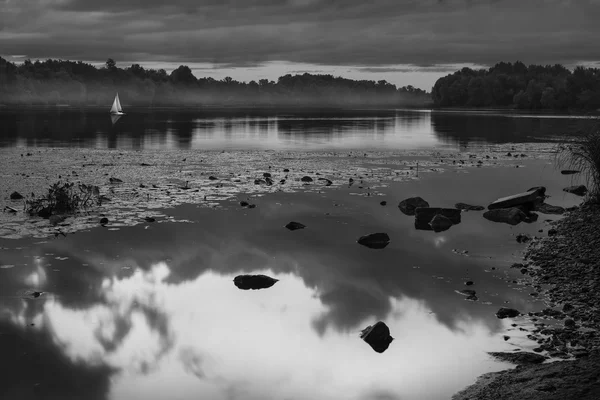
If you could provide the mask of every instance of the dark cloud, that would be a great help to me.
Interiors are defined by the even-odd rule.
[[[580,60],[600,60],[600,49],[594,44],[600,29],[596,21],[600,14],[600,3],[594,0],[569,1],[565,0],[502,1],[430,0],[410,1],[376,0],[371,2],[331,0],[289,0],[285,2],[273,0],[241,1],[151,0],[109,0],[102,2],[87,0],[48,0],[41,3],[33,0],[4,0],[5,17],[0,35],[0,46],[6,54],[26,54],[31,58],[44,57],[102,60],[109,56],[122,60],[226,63],[231,66],[255,64],[271,61],[284,61],[334,65],[357,65],[367,67],[400,64],[427,65],[462,63],[491,64],[501,60],[522,60],[527,63],[573,63]]]

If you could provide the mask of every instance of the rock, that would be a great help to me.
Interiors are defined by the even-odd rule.
[[[256,208],[256,204],[250,204],[249,203],[248,208],[252,208],[250,209],[255,208]]]
[[[147,216],[144,218],[146,222],[151,223],[156,221],[155,218]]]
[[[217,180],[218,180],[218,178],[214,176],[212,176],[212,175],[207,178],[212,181]]]
[[[246,201],[240,201],[240,206],[245,207],[249,205],[250,204]]]
[[[107,224],[109,222],[108,218],[104,217],[100,219],[100,224],[103,225]]]
[[[563,306],[562,311],[565,312],[569,312],[573,310],[574,308],[574,306],[573,305],[569,303],[565,303]]]
[[[545,203],[536,203],[534,207],[534,210],[540,212],[544,214],[554,214],[559,215],[563,214],[565,211],[564,207],[550,205]]]
[[[574,328],[576,325],[575,321],[573,319],[569,318],[567,319],[565,319],[564,324],[565,327],[570,328]]]
[[[588,189],[583,185],[579,185],[575,186],[571,186],[563,189],[563,191],[571,193],[580,196],[584,196],[588,191]]]
[[[37,215],[45,219],[49,219],[52,214],[52,209],[49,207],[45,207],[38,211]]]
[[[438,214],[433,217],[430,223],[430,224],[432,228],[435,232],[440,232],[448,230],[449,228],[453,226],[453,222],[448,218],[442,215]]]
[[[481,206],[471,205],[464,203],[456,203],[454,207],[460,210],[471,211],[481,211],[485,209],[485,207]]]
[[[547,360],[547,357],[538,354],[526,352],[489,352],[490,355],[497,359],[519,365],[524,365],[539,364]]]
[[[328,179],[324,178],[318,178],[319,181],[325,181],[325,185],[328,186],[332,185],[332,181]]]
[[[255,179],[254,182],[254,184],[258,184],[256,185],[262,184],[266,184],[266,181],[262,179]]]
[[[4,209],[5,212],[14,213],[18,212],[17,211],[16,209],[8,206],[5,206]]]
[[[498,310],[496,314],[497,318],[501,319],[508,318],[512,318],[516,317],[521,314],[518,310],[509,308],[508,308],[503,307]]]
[[[21,194],[15,191],[14,192],[10,194],[10,199],[13,200],[19,200],[24,198]]]
[[[390,240],[389,236],[385,233],[374,233],[369,235],[361,236],[357,242],[362,245],[374,249],[383,249],[389,244]]]
[[[549,231],[548,229],[548,236],[554,236],[559,233],[558,232],[557,229],[553,228],[552,227]]]
[[[531,236],[526,234],[518,234],[516,238],[517,242],[520,243],[526,243],[532,240]]]
[[[265,275],[239,275],[234,278],[234,283],[237,288],[244,290],[255,290],[268,288],[273,286],[278,280]]]
[[[409,198],[404,200],[400,202],[398,206],[401,212],[405,214],[410,216],[415,215],[415,209],[421,207],[429,207],[429,203],[420,197]],[[430,219],[426,222],[428,222],[432,219]]]
[[[307,176],[303,176],[301,179],[302,182],[313,182],[313,179],[311,177]]]
[[[546,190],[547,189],[543,186],[536,186],[538,187],[533,187],[527,190],[527,192],[537,191],[535,192],[537,192],[539,196],[545,196]]]
[[[570,175],[579,173],[582,171],[576,170],[561,170],[561,174],[566,175]]]
[[[386,206],[387,205],[387,201],[381,201],[380,204],[382,206]]]
[[[433,229],[429,223],[428,222],[416,221],[415,219],[415,225],[414,223],[415,229],[420,230],[433,231]]]
[[[282,171],[286,173],[290,171],[288,168],[286,168]]]
[[[270,173],[266,172],[264,174],[263,172],[263,177],[266,178],[271,178],[272,175]]]
[[[510,339],[510,336],[506,335],[503,336],[504,341],[506,341]]]
[[[110,183],[113,184],[117,183],[121,183],[123,182],[122,180],[118,178],[110,177],[109,180]]]
[[[474,282],[472,281],[467,281],[466,280],[465,285],[470,286],[474,284]]]
[[[488,210],[502,209],[515,207],[520,205],[524,205],[529,203],[533,204],[539,196],[542,196],[542,188],[545,193],[545,188],[541,187],[536,188],[531,188],[535,190],[533,190],[497,199],[488,206]]]
[[[304,229],[306,226],[300,223],[292,221],[293,222],[290,222],[286,225],[284,226],[288,229],[294,231],[292,230]]]
[[[417,207],[414,212],[416,221],[423,222],[431,222],[436,215],[440,215],[450,220],[453,224],[457,224],[461,222],[461,210],[452,208],[445,208],[423,207]]]
[[[273,185],[274,181],[269,177],[266,177],[265,179],[265,183],[269,186]]]
[[[460,290],[459,293],[464,295],[467,296],[474,296],[476,295],[476,291],[475,290],[465,289],[464,290]]]
[[[491,221],[496,222],[500,222],[507,223],[511,225],[516,225],[528,218],[524,212],[517,208],[504,208],[502,209],[494,209],[483,213],[483,217]]]
[[[390,344],[395,338],[391,337],[389,328],[383,321],[379,321],[371,326],[367,327],[361,331],[360,338],[362,339],[372,347],[375,352],[382,353],[387,350]]]

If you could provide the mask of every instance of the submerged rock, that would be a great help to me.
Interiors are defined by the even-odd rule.
[[[255,290],[268,288],[273,286],[278,280],[265,275],[239,275],[234,278],[234,283],[237,288],[244,290]]]
[[[306,226],[298,222],[295,222],[293,221],[284,226],[288,229],[293,231],[294,230],[302,229],[306,227]]]
[[[406,215],[410,216],[415,215],[415,209],[419,207],[429,207],[429,203],[420,197],[409,198],[404,200],[399,203],[398,208]]]
[[[360,244],[373,249],[383,249],[389,244],[390,240],[389,236],[385,233],[375,233],[363,236],[362,236],[356,241]]]
[[[517,208],[504,208],[502,209],[494,209],[483,213],[483,217],[489,220],[494,222],[498,222],[507,223],[511,225],[516,225],[523,221],[528,219],[527,215],[521,210]]]
[[[460,210],[471,211],[481,211],[485,209],[485,207],[481,206],[474,205],[470,205],[465,203],[456,203],[454,207]]]
[[[501,307],[496,313],[497,318],[501,319],[508,318],[512,318],[516,317],[520,315],[520,313],[518,310],[509,308]]]
[[[588,190],[585,185],[578,185],[574,186],[571,186],[563,189],[563,191],[571,193],[580,196],[584,196],[588,191]]]
[[[435,215],[429,224],[435,232],[440,232],[448,230],[449,228],[453,226],[453,222],[448,218],[442,215],[438,214],[439,215]]]
[[[249,205],[250,204],[246,201],[240,201],[240,206],[245,207]]]
[[[497,359],[515,364],[522,365],[539,364],[543,362],[548,359],[548,358],[539,354],[526,352],[489,352],[490,355]]]
[[[24,198],[21,194],[15,191],[14,192],[10,194],[10,199],[13,200],[19,200]]]
[[[536,204],[535,205],[534,210],[540,212],[544,214],[551,214],[562,215],[565,211],[564,207],[550,205],[545,203],[538,203]]]
[[[415,220],[421,222],[426,222],[431,223],[433,219],[436,215],[440,215],[450,220],[453,224],[457,224],[461,222],[461,210],[453,208],[447,208],[425,207],[417,207],[414,212]]]
[[[382,353],[388,349],[390,344],[394,339],[390,334],[389,328],[383,321],[379,321],[371,326],[369,326],[362,330],[360,334],[360,338],[362,339],[372,347],[375,352]]]
[[[533,204],[537,201],[538,197],[542,197],[545,192],[545,188],[541,187],[536,187],[529,191],[497,199],[488,206],[489,210],[501,209],[510,208],[522,205]]]

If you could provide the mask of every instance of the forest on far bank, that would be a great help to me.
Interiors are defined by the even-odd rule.
[[[169,74],[163,69],[146,69],[137,64],[124,68],[119,68],[114,60],[108,59],[104,66],[99,68],[80,61],[49,60],[32,62],[28,60],[20,64],[11,63],[0,57],[0,105],[55,105],[64,104],[82,106],[96,105],[110,107],[117,90],[123,106],[160,106],[175,105],[190,106],[213,105],[242,106],[300,106],[307,107],[330,106],[334,107],[355,106],[422,106],[431,104],[431,93],[409,86],[398,88],[386,81],[354,80],[328,75],[301,74],[280,76],[276,82],[264,79],[258,81],[240,82],[228,77],[221,80],[210,78],[196,78],[188,66],[181,65]]]
[[[437,80],[432,90],[432,99],[435,107],[492,107],[536,110],[541,109],[564,110],[600,110],[600,69],[594,68],[577,67],[572,71],[559,64],[550,66],[532,65],[528,66],[518,61],[514,63],[501,62],[488,69],[476,70],[465,68]]]

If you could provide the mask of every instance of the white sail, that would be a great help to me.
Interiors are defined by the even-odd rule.
[[[117,92],[111,108],[110,113],[114,114],[118,114],[122,113],[122,109],[118,94]]]

